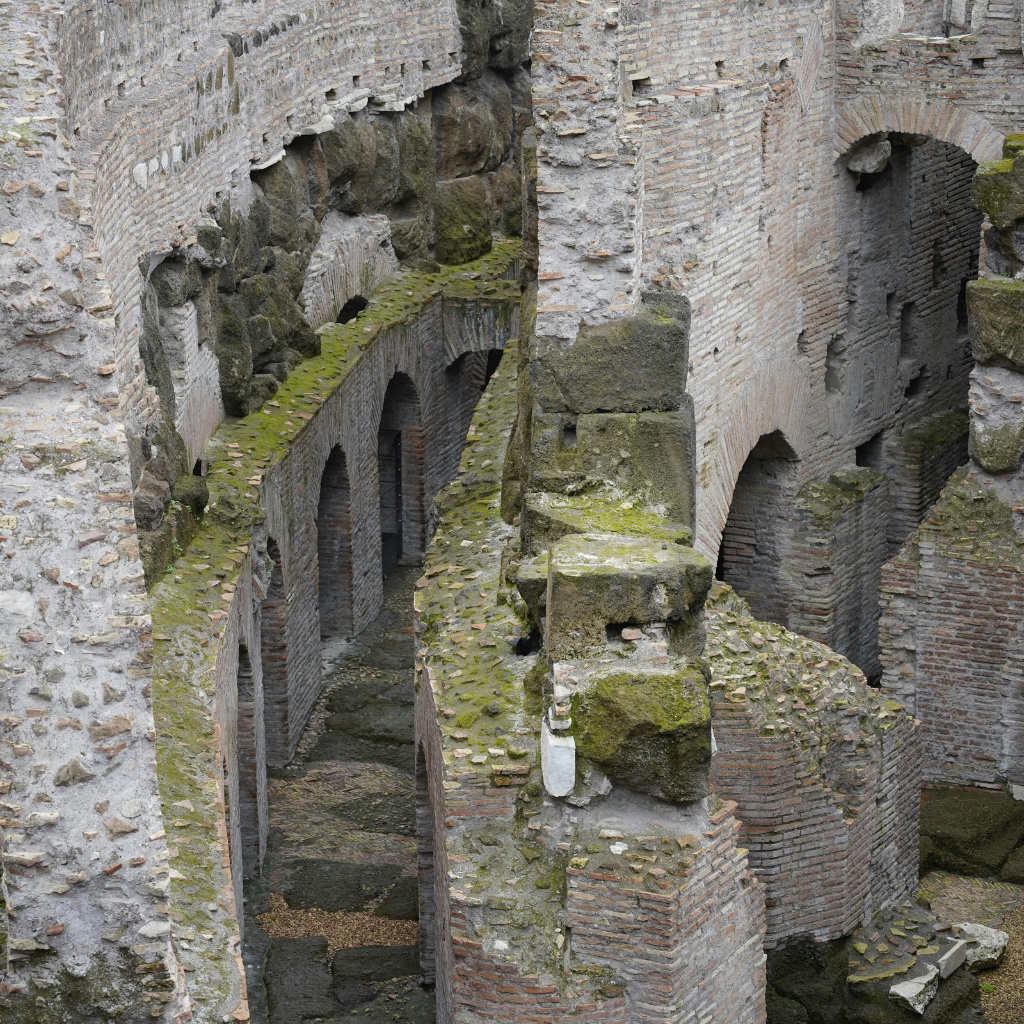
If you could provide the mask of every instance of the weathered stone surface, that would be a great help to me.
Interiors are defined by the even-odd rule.
[[[998,366],[978,366],[971,371],[970,402],[971,411],[969,449],[971,456],[985,469],[993,473],[1013,472],[1024,459],[1024,373]]]
[[[1024,805],[1004,793],[960,789],[924,790],[921,808],[921,872],[936,868],[952,872],[988,876],[997,874],[1010,855],[1024,840]]]
[[[1009,933],[978,924],[966,923],[957,926],[961,936],[967,940],[966,959],[967,966],[974,971],[995,968],[1004,957],[1009,940]]]
[[[462,73],[464,80],[471,81],[480,77],[488,67],[503,70],[515,69],[528,59],[530,31],[533,24],[533,4],[527,0],[504,0],[499,4],[484,4],[474,0],[456,0],[462,40]]]
[[[891,986],[889,993],[889,998],[899,1004],[907,1007],[921,1016],[928,1005],[937,993],[939,981],[939,972],[936,967],[929,965],[923,973]]]
[[[574,342],[558,347],[552,342],[530,363],[531,385],[535,401],[547,412],[563,411],[579,414],[609,412],[675,411],[683,404],[687,373],[690,312],[686,298],[669,293],[647,293],[637,314],[597,326],[582,326]]]
[[[645,624],[659,621],[668,623],[670,650],[675,653],[697,653],[703,648],[703,603],[713,577],[709,563],[697,552],[682,545],[611,534],[589,534],[565,537],[552,547],[550,554],[545,649],[554,661],[589,657],[603,650],[606,640],[606,627],[611,624]]]
[[[278,938],[272,940],[267,956],[266,977],[268,1004],[272,1020],[281,1024],[300,1024],[313,1018],[332,1018],[339,1008],[334,998],[332,979],[327,953],[327,941],[320,937],[307,938]]]
[[[998,364],[1024,373],[1024,282],[999,278],[985,278],[968,282],[967,292],[971,341],[974,357],[981,362]]]
[[[578,754],[598,763],[611,779],[631,789],[673,801],[702,799],[708,792],[708,769],[711,759],[711,707],[708,691],[709,676],[703,666],[666,666],[663,670],[625,666],[590,673],[572,701],[573,730]]]
[[[1024,217],[1024,155],[1019,154],[1011,159],[1005,159],[981,166],[972,184],[971,197],[976,207],[984,212],[995,227],[1000,230],[1010,227],[1016,221]]]
[[[439,180],[450,180],[497,169],[506,159],[513,144],[513,114],[511,90],[503,77],[489,72],[467,85],[452,85],[440,92],[433,104],[433,131],[436,141],[436,175]]]
[[[485,187],[478,177],[467,177],[449,181],[437,181],[434,202],[435,255],[438,262],[446,264],[461,264],[477,258],[491,251],[492,235]]]

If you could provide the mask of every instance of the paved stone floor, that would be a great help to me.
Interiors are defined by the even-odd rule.
[[[998,968],[978,973],[978,977],[987,1024],[1024,1024],[1024,886],[994,880],[955,875],[934,870],[923,877],[919,891],[929,902],[934,912],[951,924],[968,921],[998,928],[1009,933],[1010,941],[1006,956]]]
[[[434,1021],[433,995],[418,985],[413,719],[414,704],[412,591],[417,569],[403,567],[385,582],[385,610],[357,639],[324,645],[324,690],[291,765],[271,773],[269,788],[270,837],[262,877],[246,884],[246,959],[252,1024],[300,1024],[305,1021],[354,1020],[424,1024]]]

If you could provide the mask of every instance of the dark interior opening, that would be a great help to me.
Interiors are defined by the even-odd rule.
[[[340,324],[345,324],[351,321],[368,306],[368,301],[365,297],[357,295],[347,300],[338,313],[336,322]]]
[[[918,372],[908,383],[904,391],[904,398],[914,398],[924,394],[926,390],[925,386],[926,380],[924,372]]]
[[[533,629],[528,635],[520,637],[515,643],[515,653],[519,656],[526,656],[537,652],[541,649],[543,641],[542,635],[538,629]]]
[[[883,440],[883,432],[880,431],[856,448],[856,466],[868,468],[884,472],[885,462]]]
[[[198,477],[204,477],[206,474],[206,464],[204,460],[200,459],[194,463],[192,475]]]
[[[402,551],[402,439],[400,430],[380,429],[378,436],[378,460],[380,495],[380,520],[382,555],[382,573],[385,580],[397,569]]]
[[[567,423],[563,426],[562,443],[563,448],[574,449],[577,444],[577,429],[575,423]]]

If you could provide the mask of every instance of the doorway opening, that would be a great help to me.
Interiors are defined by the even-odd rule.
[[[419,398],[414,383],[406,374],[396,373],[387,387],[379,426],[377,451],[382,575],[386,580],[400,565],[415,564],[421,559],[424,547],[425,517],[423,489],[424,432],[420,424]]]
[[[317,518],[317,545],[319,572],[319,594],[320,634],[322,638],[351,635],[353,627],[353,583],[351,493],[345,453],[340,446],[335,446],[330,453],[322,475]]]
[[[797,455],[780,430],[761,436],[749,454],[738,478],[719,550],[718,578],[732,586],[740,596],[748,601],[755,618],[788,625],[789,599],[780,577]]]

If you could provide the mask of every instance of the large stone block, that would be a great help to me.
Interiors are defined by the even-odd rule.
[[[437,182],[434,203],[435,255],[438,262],[453,265],[469,262],[490,252],[492,247],[492,233],[486,191],[481,180],[475,177]]]
[[[513,111],[511,91],[507,82],[499,75],[489,73],[468,85],[452,85],[438,91],[433,103],[433,131],[436,141],[436,172],[439,179],[448,180],[494,170],[502,164],[511,151],[513,143]]]
[[[637,625],[666,622],[671,654],[700,653],[704,646],[703,605],[712,581],[712,570],[707,560],[693,549],[676,544],[613,534],[589,534],[565,537],[552,547],[549,557],[545,650],[553,661],[593,657],[605,650],[608,626]]]
[[[666,519],[664,515],[606,487],[585,490],[575,494],[528,492],[523,499],[522,519],[524,544],[530,553],[537,554],[549,548],[562,537],[593,532],[622,533],[668,543],[691,545],[693,540],[692,527]]]
[[[687,299],[673,294],[648,292],[636,314],[597,326],[582,325],[575,341],[560,347],[548,338],[531,365],[531,386],[536,400],[546,412],[566,411],[581,414],[608,412],[674,411],[682,407],[686,384],[690,314]]]
[[[971,196],[975,206],[986,214],[993,225],[1000,231],[1010,227],[1015,221],[1024,217],[1024,153],[1012,159],[1003,159],[979,168],[972,183]]]
[[[1024,372],[1024,282],[1011,279],[987,278],[968,282],[967,291],[970,335],[974,357],[984,363],[997,364]]]
[[[660,506],[673,521],[693,527],[695,523],[695,432],[691,398],[685,394],[679,412],[595,413],[577,417],[534,411],[531,465],[534,469],[532,484],[538,489],[571,494],[595,481],[607,482],[651,507]]]
[[[971,457],[989,472],[1000,473],[1015,471],[1024,459],[1024,374],[999,366],[978,366],[971,372],[970,395],[970,428],[969,449]]]
[[[708,688],[709,681],[702,666],[685,664],[660,668],[625,665],[591,674],[572,697],[572,721],[577,754],[598,763],[611,779],[634,790],[674,801],[698,800],[708,794],[708,770],[711,759],[711,711]]]

